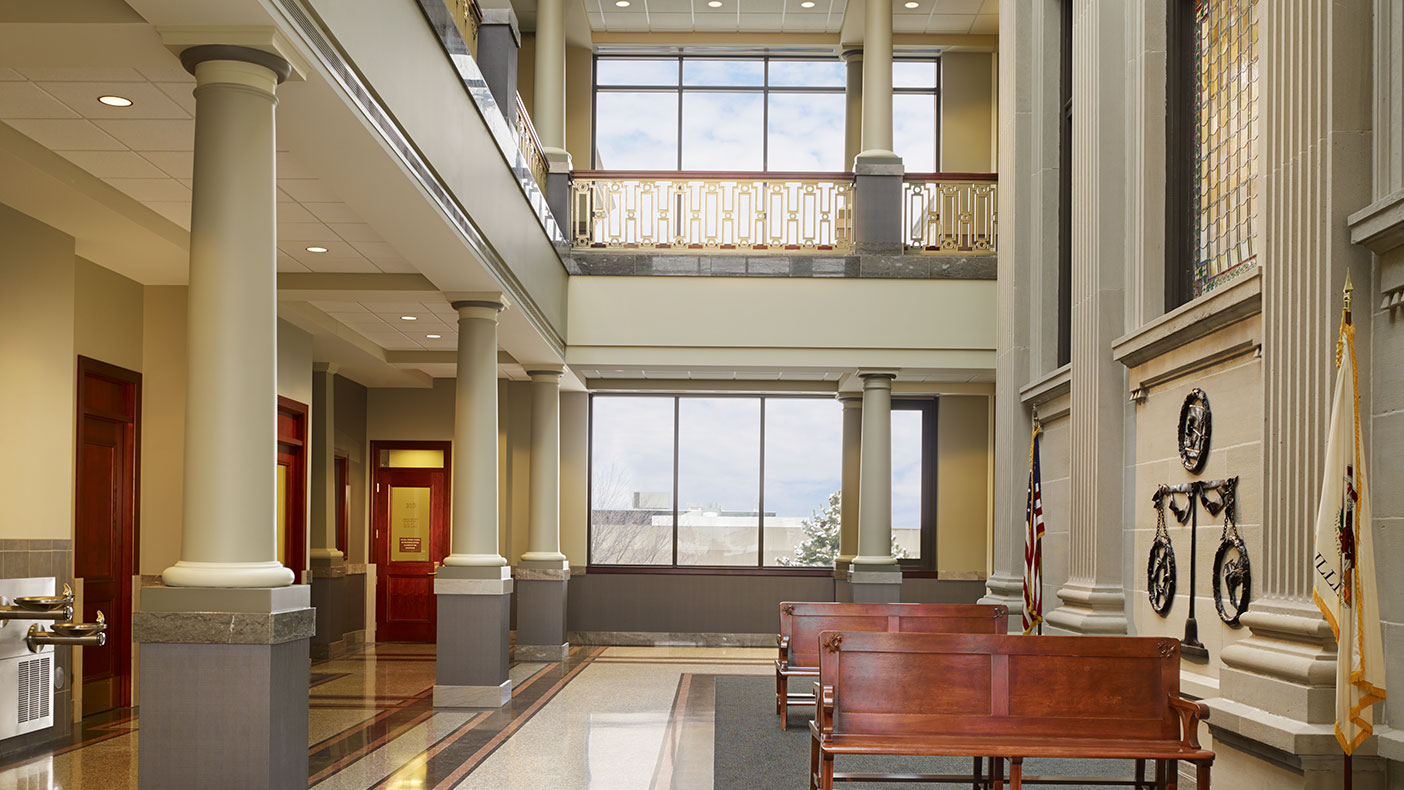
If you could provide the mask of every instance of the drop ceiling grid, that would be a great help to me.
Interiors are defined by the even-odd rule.
[[[324,312],[352,331],[387,350],[457,350],[457,313],[446,303],[325,301],[308,302],[314,307]],[[402,316],[413,316],[415,320],[405,320]],[[440,335],[440,338],[427,338],[431,334]]]
[[[148,73],[132,68],[17,68],[6,68],[0,76],[0,119],[104,182],[184,228],[189,229],[194,125],[193,80],[175,81],[167,71]],[[277,152],[278,192],[278,270],[286,272],[414,272],[413,267],[285,150]],[[109,94],[132,99],[131,107],[108,107],[96,99]],[[327,248],[327,253],[308,253],[308,246]]]

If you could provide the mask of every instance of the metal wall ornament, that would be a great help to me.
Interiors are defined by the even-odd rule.
[[[1186,398],[1181,409],[1177,433],[1179,454],[1184,468],[1193,474],[1199,474],[1203,469],[1209,455],[1212,424],[1210,405],[1206,394],[1200,388],[1194,388]]]
[[[1217,611],[1221,619],[1228,625],[1235,628],[1242,627],[1238,617],[1248,608],[1251,601],[1251,567],[1248,551],[1236,525],[1235,507],[1236,485],[1221,491],[1220,506],[1224,514],[1224,526],[1220,544],[1215,555],[1212,587]],[[1214,508],[1206,501],[1206,508],[1214,513]]]
[[[1156,535],[1149,553],[1147,569],[1147,592],[1152,610],[1161,617],[1167,617],[1173,603],[1176,589],[1176,571],[1174,551],[1166,526],[1164,511],[1164,498],[1159,490],[1153,497],[1153,505],[1157,513]]]

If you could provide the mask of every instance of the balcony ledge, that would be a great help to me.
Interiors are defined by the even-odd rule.
[[[572,275],[609,276],[771,277],[994,280],[997,273],[997,254],[941,255],[910,254],[880,255],[768,252],[703,254],[692,255],[646,251],[630,252],[616,249],[595,251],[575,249],[567,260],[567,267]]]

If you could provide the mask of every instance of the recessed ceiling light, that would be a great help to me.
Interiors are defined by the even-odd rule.
[[[438,334],[427,334],[426,337],[428,339],[440,339],[442,336]]]
[[[319,246],[309,246],[305,248],[307,252],[314,253],[324,253],[328,252],[328,248],[323,247]]]
[[[616,0],[615,5],[622,8],[630,6],[630,0]]]
[[[812,8],[815,6],[815,2],[812,0],[806,0],[800,3],[802,8]]]
[[[129,99],[124,97],[112,95],[106,95],[98,97],[99,102],[112,107],[127,107],[132,106],[133,102]]]
[[[709,7],[716,8],[722,7],[723,3],[719,0],[710,0],[707,4]]]
[[[904,4],[906,8],[911,9],[917,8],[919,6],[919,2],[907,2]]]
[[[409,315],[400,315],[401,320],[409,321],[413,321],[417,320],[417,316]]]

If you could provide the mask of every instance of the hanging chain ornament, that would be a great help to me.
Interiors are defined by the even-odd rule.
[[[1147,569],[1147,589],[1151,607],[1160,617],[1166,617],[1173,603],[1176,587],[1176,572],[1174,552],[1165,522],[1164,502],[1161,493],[1157,492],[1153,497],[1153,505],[1157,514],[1156,534],[1150,550]]]
[[[1236,525],[1235,504],[1237,477],[1229,479],[1219,493],[1221,498],[1216,509],[1206,499],[1201,500],[1212,513],[1221,507],[1224,514],[1224,526],[1219,547],[1216,551],[1212,584],[1216,608],[1221,619],[1231,627],[1240,627],[1239,617],[1248,607],[1251,600],[1251,571],[1248,551]]]

